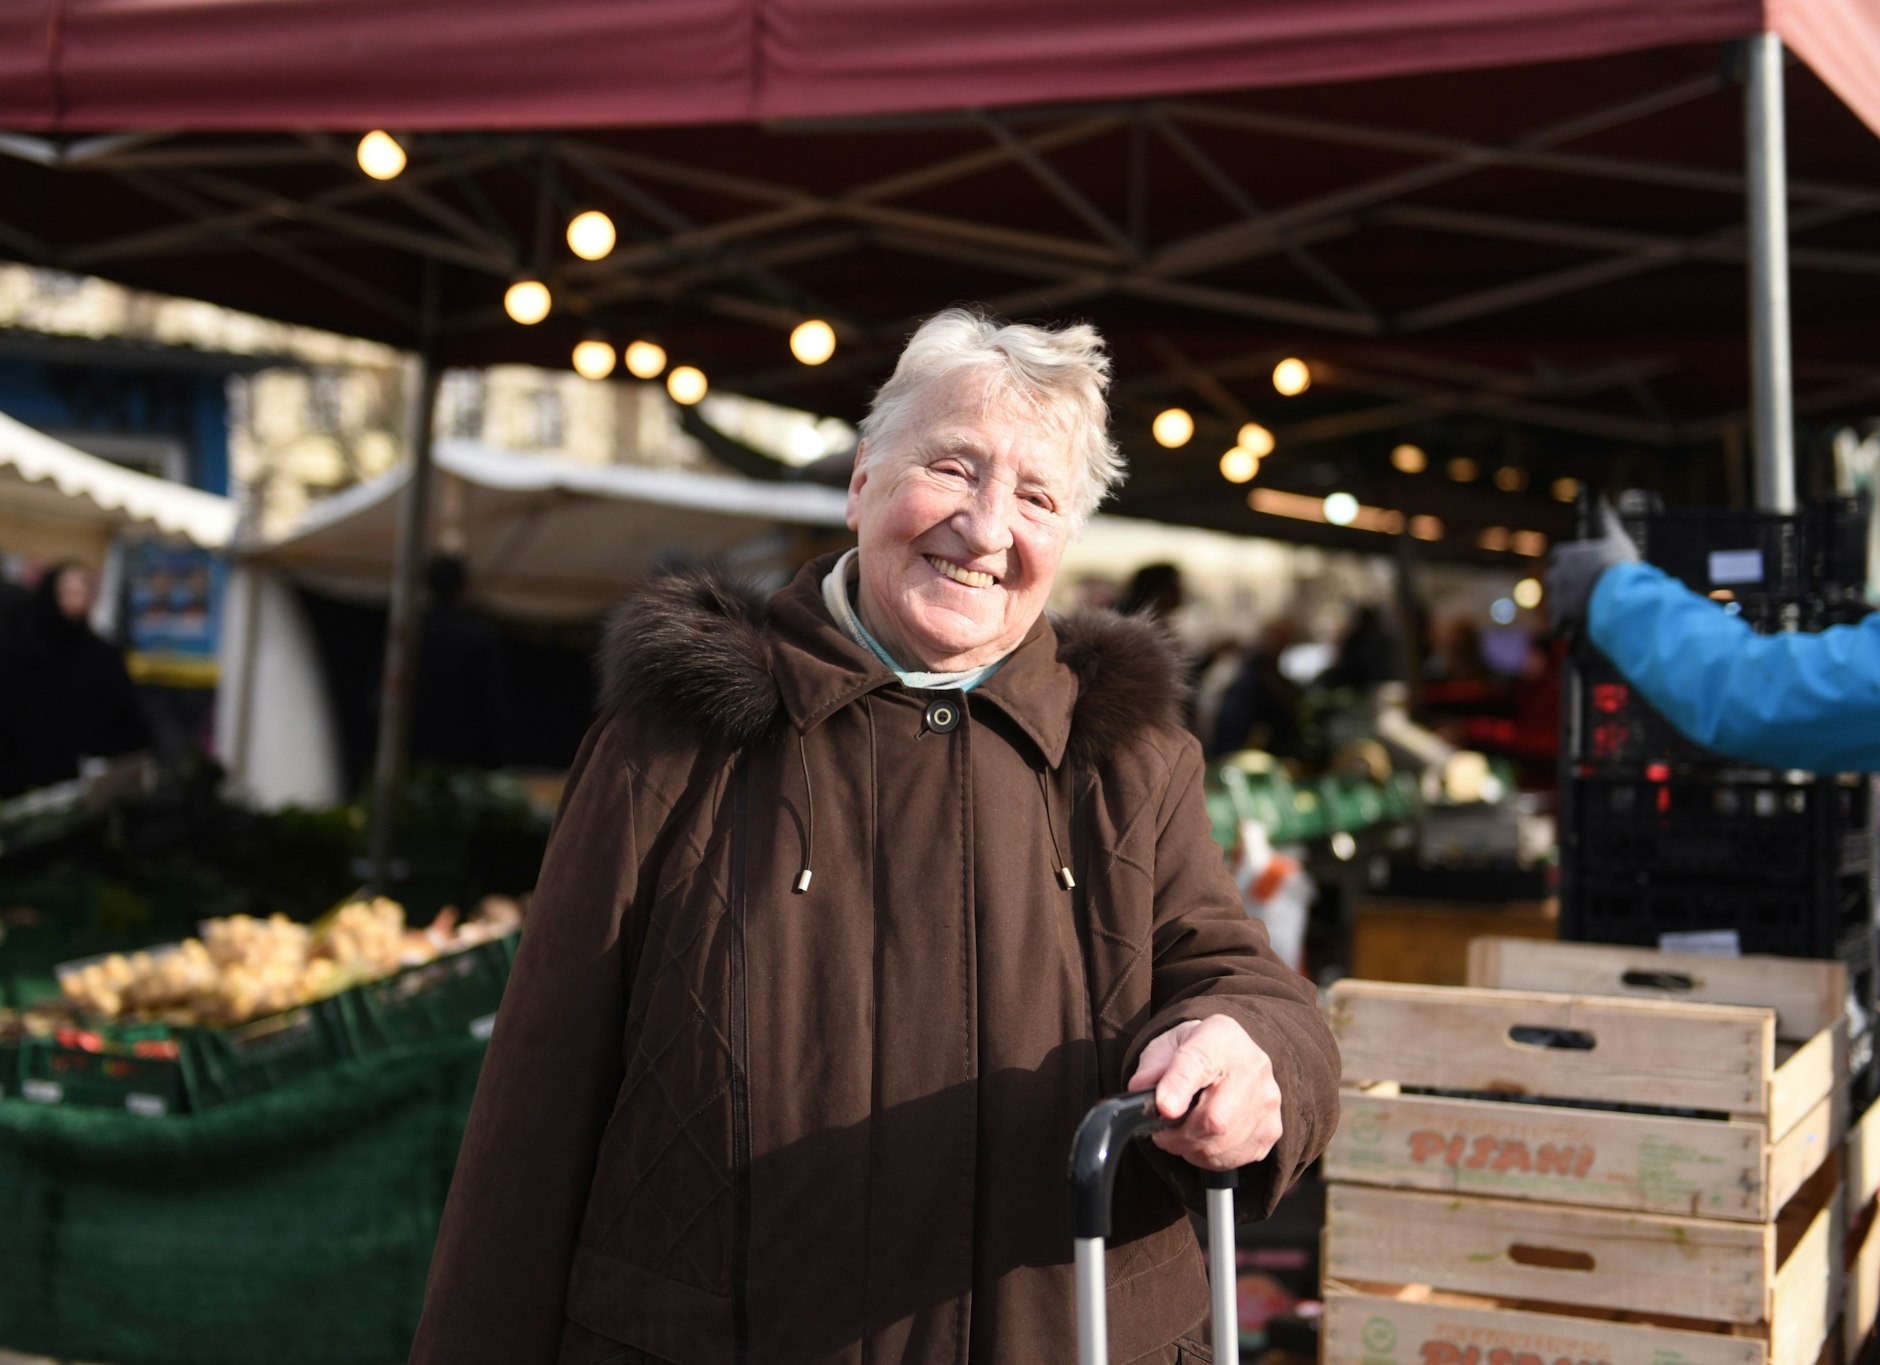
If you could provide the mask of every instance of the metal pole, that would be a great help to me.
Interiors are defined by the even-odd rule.
[[[439,376],[435,353],[436,263],[426,261],[423,321],[406,421],[406,444],[411,473],[401,496],[380,695],[380,708],[375,759],[373,813],[366,875],[373,891],[384,891],[392,883],[396,808],[405,785],[411,699],[417,670],[418,585],[427,551],[433,463],[433,422]]]
[[[1781,38],[1774,33],[1761,33],[1747,39],[1746,138],[1751,281],[1752,409],[1757,506],[1764,511],[1793,513],[1796,503],[1793,437],[1793,406],[1790,343],[1787,199]]]
[[[1074,1270],[1077,1293],[1077,1365],[1109,1365],[1104,1238],[1080,1238],[1074,1239]]]
[[[1212,1337],[1215,1365],[1239,1365],[1239,1330],[1237,1300],[1237,1262],[1235,1232],[1234,1191],[1233,1186],[1209,1187],[1207,1196]]]

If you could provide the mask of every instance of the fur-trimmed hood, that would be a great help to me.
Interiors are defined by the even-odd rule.
[[[854,674],[857,693],[890,680],[885,669],[842,636],[821,606],[818,588],[832,558],[807,566],[795,583],[773,598],[751,584],[708,573],[677,574],[662,578],[616,608],[606,627],[601,659],[603,711],[630,706],[650,708],[680,724],[698,726],[738,747],[776,736],[792,721],[779,669],[846,668]],[[1185,684],[1177,653],[1166,631],[1153,623],[1107,611],[1086,611],[1036,626],[993,679],[1014,683],[1010,670],[1028,674],[1044,705],[1070,706],[1068,750],[1085,762],[1102,758],[1148,729],[1179,726]],[[806,605],[815,614],[820,636],[808,649],[779,649]],[[989,684],[986,692],[1010,708],[1010,687]],[[781,617],[774,607],[793,593],[799,610]],[[1048,729],[1041,717],[1016,716],[1028,728]],[[1042,669],[1058,673],[1054,686],[1037,676]]]

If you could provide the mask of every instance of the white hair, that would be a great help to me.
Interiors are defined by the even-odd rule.
[[[1112,367],[1099,331],[1087,323],[1053,329],[1006,322],[967,308],[953,307],[928,319],[912,334],[890,378],[880,387],[860,428],[863,461],[870,460],[903,437],[925,392],[946,377],[971,371],[988,374],[988,401],[1016,395],[1061,427],[1078,456],[1070,509],[1071,526],[1078,528],[1126,474],[1124,459],[1109,435],[1105,395]]]

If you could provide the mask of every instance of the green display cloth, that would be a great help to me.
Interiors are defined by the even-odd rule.
[[[390,1365],[405,1358],[417,1320],[433,1242],[484,1048],[465,1035],[348,1063],[278,1090],[196,1115],[151,1120],[112,1110],[0,1102],[0,1347],[59,1357],[134,1365]]]

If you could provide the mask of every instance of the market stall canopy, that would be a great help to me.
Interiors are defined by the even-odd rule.
[[[124,528],[137,527],[185,537],[202,548],[223,548],[234,533],[238,514],[233,500],[130,470],[67,445],[0,412],[0,549],[44,559],[75,558],[99,564],[112,537]]]
[[[435,465],[441,484],[432,501],[434,531],[460,532],[472,598],[494,612],[512,617],[565,620],[597,617],[655,568],[734,557],[780,529],[794,526],[834,530],[844,527],[845,493],[809,484],[765,484],[682,471],[618,465],[596,466],[499,452],[473,442],[444,441],[435,450]],[[407,465],[347,491],[322,504],[290,537],[250,551],[248,557],[322,591],[364,599],[384,599],[392,579],[399,497],[409,477]]]
[[[1869,59],[1880,41],[1880,14],[1868,0],[1321,0],[1309,5],[1233,0],[897,0],[889,23],[877,7],[846,0],[680,0],[625,5],[607,0],[402,0],[225,0],[208,7],[196,0],[27,0],[0,13],[0,124],[61,131],[170,127],[235,129],[325,127],[509,128],[737,122],[1129,97],[1375,78],[1414,72],[1509,65],[1775,32],[1880,131],[1880,78]]]
[[[494,4],[42,0],[0,13],[0,123],[52,131],[0,136],[0,254],[412,348],[424,341],[444,367],[526,362],[565,370],[582,340],[651,340],[728,391],[854,422],[917,320],[956,300],[1018,318],[1094,321],[1113,346],[1115,430],[1133,469],[1115,510],[1130,516],[1383,550],[1382,527],[1421,528],[1426,554],[1493,562],[1571,532],[1570,484],[1657,487],[1674,503],[1746,502],[1750,411],[1743,69],[1734,39],[1772,24],[1807,61],[1786,74],[1795,410],[1806,451],[1880,409],[1872,319],[1880,313],[1880,138],[1880,6],[1863,0],[1332,0],[1308,5],[1232,0],[907,0],[890,24],[851,0]],[[314,128],[397,131],[409,164],[391,181],[367,179],[347,138]],[[619,244],[604,260],[577,260],[561,238],[569,216],[592,207],[612,216]],[[1226,483],[1218,461],[1251,421],[1275,442],[1250,487]],[[553,308],[532,327],[505,314],[504,292],[520,274],[540,274]],[[826,364],[797,364],[785,339],[810,317],[828,321],[838,344]],[[1190,409],[1195,438],[1166,450],[1149,437],[1159,411]],[[1312,515],[1334,489],[1355,496],[1364,515],[1344,528]],[[1310,390],[1282,398],[1269,379],[1282,358],[1307,362]]]

